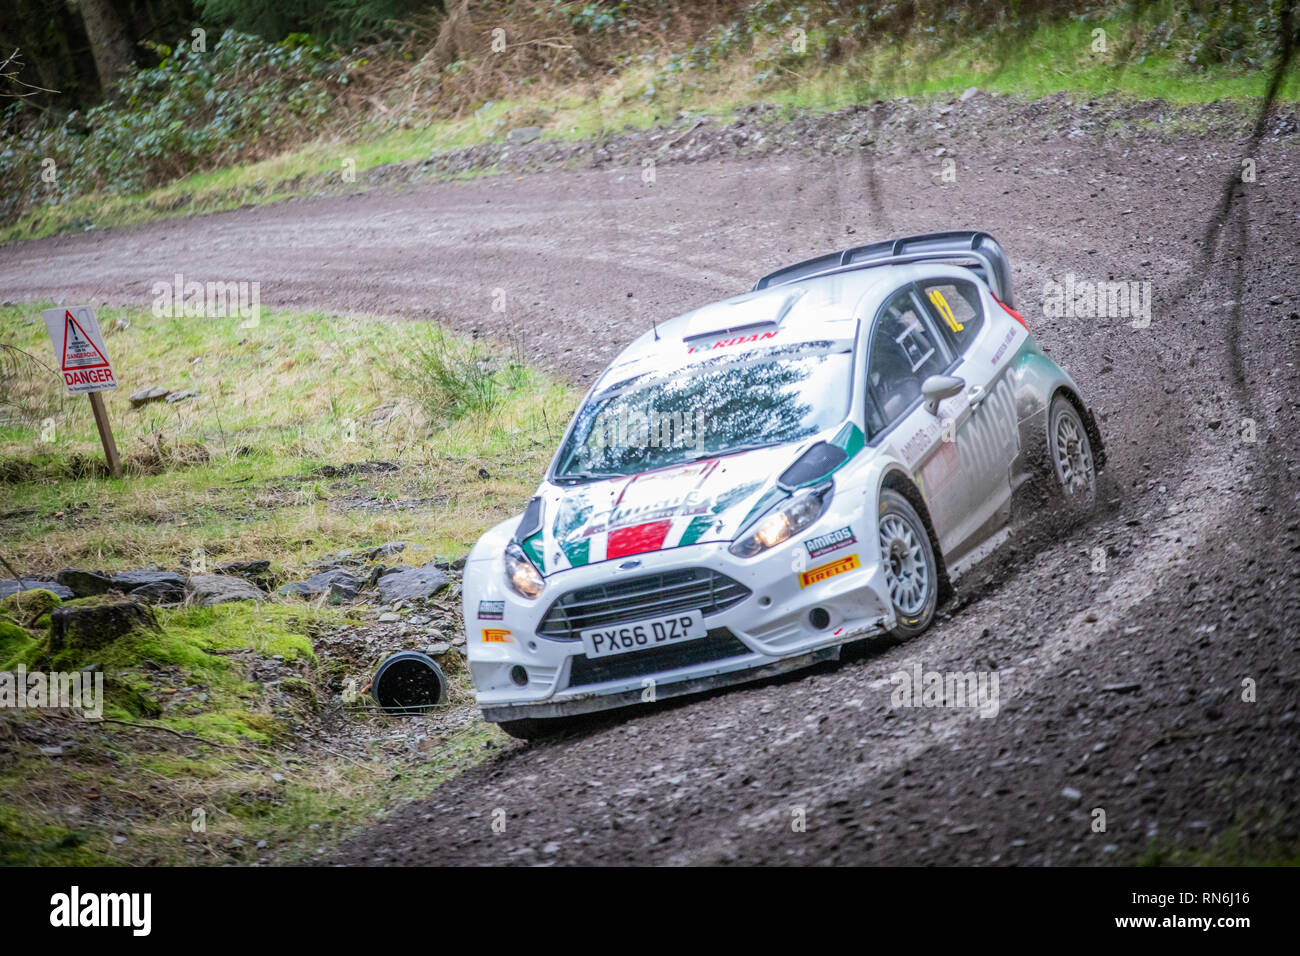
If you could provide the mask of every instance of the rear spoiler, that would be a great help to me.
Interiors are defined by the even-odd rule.
[[[988,284],[999,301],[1014,309],[1009,262],[1002,247],[990,234],[979,231],[950,231],[889,240],[852,248],[810,259],[782,268],[761,278],[754,287],[755,291],[808,278],[870,267],[928,261],[944,261],[967,266]]]

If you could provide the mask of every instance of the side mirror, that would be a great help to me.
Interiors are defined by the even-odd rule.
[[[966,384],[963,379],[951,376],[936,375],[926,378],[922,385],[922,390],[926,403],[927,410],[932,414],[937,416],[940,402],[946,399],[960,394],[964,389]]]

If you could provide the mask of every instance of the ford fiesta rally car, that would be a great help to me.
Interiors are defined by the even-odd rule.
[[[562,724],[559,718],[751,680],[836,658],[844,643],[886,633],[907,639],[927,629],[949,584],[1006,538],[1014,495],[1047,489],[1064,508],[1090,508],[1104,452],[1094,418],[1072,379],[1038,348],[1013,302],[1008,261],[997,241],[983,232],[948,232],[882,242],[808,260],[767,275],[750,291],[660,324],[633,342],[597,380],[574,417],[544,481],[524,512],[483,534],[466,561],[463,592],[469,666],[483,715],[516,736],[531,737]]]

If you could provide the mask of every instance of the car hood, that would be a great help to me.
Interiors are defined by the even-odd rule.
[[[573,485],[544,484],[539,491],[542,501],[542,529],[521,544],[545,575],[572,567],[699,543],[733,540],[740,531],[787,493],[777,487],[777,478],[811,441],[773,446],[618,478]]]

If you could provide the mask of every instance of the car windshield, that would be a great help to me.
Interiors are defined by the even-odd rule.
[[[731,452],[799,440],[840,423],[848,412],[852,367],[851,340],[809,342],[702,360],[667,373],[654,372],[630,378],[594,395],[579,411],[573,429],[559,457],[554,476],[557,480],[577,480],[628,475]]]

